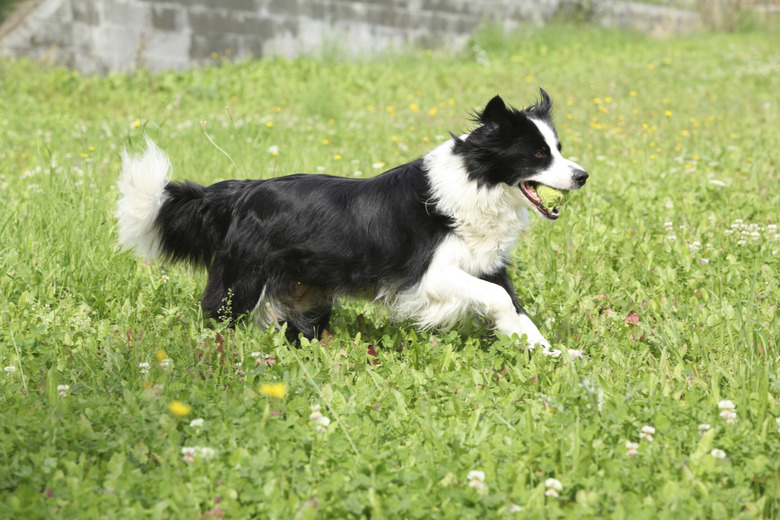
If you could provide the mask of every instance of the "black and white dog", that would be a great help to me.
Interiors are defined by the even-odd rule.
[[[232,320],[250,312],[262,326],[285,321],[290,338],[315,338],[328,327],[335,299],[342,294],[373,298],[387,303],[397,317],[414,319],[421,328],[450,327],[469,312],[488,317],[501,334],[525,336],[529,346],[551,347],[520,306],[506,268],[520,232],[529,225],[529,208],[550,221],[559,217],[559,208],[545,209],[534,189],[541,184],[565,191],[582,188],[589,174],[577,164],[564,158],[551,116],[552,102],[542,89],[540,102],[521,111],[508,106],[496,95],[476,117],[477,129],[449,140],[422,157],[370,179],[298,174],[263,180],[228,180],[206,187],[190,182],[169,182],[170,164],[165,154],[148,138],[146,152],[136,157],[123,153],[117,212],[120,245],[141,255],[188,261],[208,267],[208,279],[202,304],[207,315]]]

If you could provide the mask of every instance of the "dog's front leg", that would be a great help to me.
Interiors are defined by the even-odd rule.
[[[546,340],[533,322],[527,315],[521,306],[518,299],[512,282],[505,267],[501,267],[498,271],[490,275],[483,276],[482,279],[487,282],[495,284],[501,287],[510,297],[516,314],[519,320],[521,333],[526,335],[529,349],[539,345],[546,349],[552,348],[548,341]],[[496,320],[497,327],[501,330]]]
[[[426,280],[426,291],[434,301],[458,301],[494,322],[498,331],[509,336],[516,334],[520,336],[525,335],[527,339],[527,347],[532,348],[539,345],[546,349],[552,348],[549,343],[519,305],[515,294],[505,269],[484,279],[475,277],[454,266],[437,271],[437,273]]]

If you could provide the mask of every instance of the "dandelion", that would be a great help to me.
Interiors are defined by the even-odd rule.
[[[698,430],[701,435],[703,435],[712,428],[710,424],[703,423],[698,425]]]
[[[486,488],[485,479],[486,477],[484,471],[475,470],[471,470],[467,475],[468,485],[473,488],[479,490]]]
[[[725,451],[724,451],[720,449],[716,448],[712,450],[711,450],[710,454],[715,458],[720,459],[725,459],[727,455],[726,455]]]
[[[140,120],[136,120],[131,124],[136,128],[141,126],[141,124]]]
[[[188,405],[182,402],[178,401],[172,401],[169,406],[169,410],[174,416],[178,417],[182,417],[187,415],[191,412],[192,408]]]
[[[627,450],[627,455],[631,457],[637,456],[639,447],[639,443],[634,442],[630,441],[626,441],[625,446]]]
[[[428,112],[429,115],[433,116],[437,113],[437,109],[436,107],[432,107]]]
[[[267,127],[270,128],[274,126],[274,123],[272,121],[268,121],[266,124]]]
[[[640,438],[645,438],[649,442],[653,442],[653,436],[656,431],[654,427],[646,425],[641,428],[640,433]]]
[[[12,365],[10,366],[6,366],[4,369],[7,375],[11,375],[15,373],[17,369],[17,367]]]
[[[260,385],[259,390],[262,394],[268,397],[277,398],[284,398],[286,395],[286,385],[282,382],[277,383],[264,383]]]
[[[150,364],[146,362],[139,362],[138,365],[141,374],[146,374],[149,372]]]
[[[67,397],[70,390],[70,386],[66,384],[62,384],[57,386],[57,389],[61,397]]]
[[[562,483],[558,480],[554,478],[549,478],[543,483],[547,489],[545,492],[545,496],[554,497],[559,497],[559,493],[563,488]]]

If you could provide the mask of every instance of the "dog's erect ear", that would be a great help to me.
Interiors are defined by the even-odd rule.
[[[552,101],[550,97],[544,89],[540,88],[541,101],[536,105],[534,111],[545,115],[549,115],[552,110]]]
[[[489,101],[485,108],[479,115],[479,121],[484,124],[494,124],[499,126],[508,120],[508,110],[503,100],[497,95]]]

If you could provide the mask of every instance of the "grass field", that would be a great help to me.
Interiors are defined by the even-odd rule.
[[[776,518],[780,513],[780,389],[779,354],[780,246],[780,50],[772,33],[704,34],[664,41],[576,26],[559,26],[505,36],[486,30],[461,55],[413,51],[366,61],[280,59],[234,64],[217,59],[213,67],[185,72],[88,77],[23,61],[0,60],[0,363],[0,518],[632,518]],[[242,325],[233,330],[203,319],[198,305],[206,274],[183,266],[144,262],[117,250],[114,216],[120,149],[139,149],[145,132],[170,154],[176,178],[208,183],[224,178],[265,177],[301,171],[366,177],[417,157],[467,125],[468,113],[498,93],[518,107],[533,102],[540,85],[553,96],[564,153],[586,167],[592,176],[554,224],[538,221],[515,253],[512,274],[522,302],[561,356],[527,355],[476,318],[448,332],[420,333],[409,323],[391,323],[384,309],[362,301],[345,301],[335,314],[331,337],[294,350],[280,333]]]

